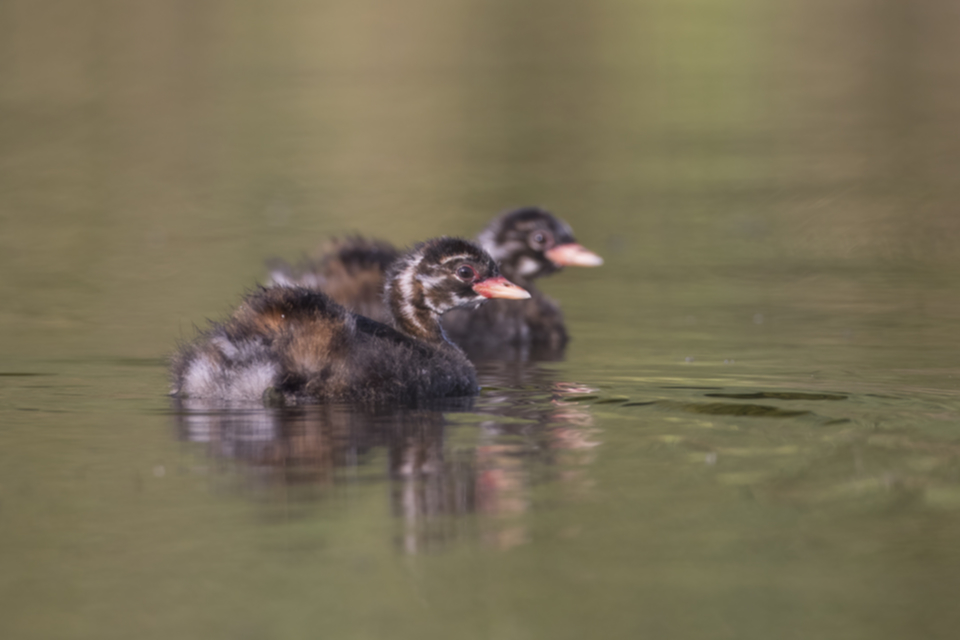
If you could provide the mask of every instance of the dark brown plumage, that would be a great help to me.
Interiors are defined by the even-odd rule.
[[[507,212],[491,221],[478,238],[478,242],[497,261],[504,276],[530,291],[531,299],[520,302],[491,301],[478,309],[456,309],[445,315],[442,324],[448,337],[474,357],[513,355],[518,350],[548,357],[561,353],[568,337],[560,306],[533,286],[534,279],[556,272],[566,265],[597,266],[603,262],[600,258],[577,244],[569,226],[548,211],[537,207],[526,207]],[[273,283],[280,285],[294,284],[322,290],[348,308],[379,318],[388,316],[375,282],[384,280],[390,256],[397,252],[387,243],[356,237],[334,243],[322,258],[295,268],[285,267],[272,270]]]
[[[320,248],[318,258],[306,260],[296,265],[290,265],[281,261],[274,261],[271,265],[270,279],[272,284],[279,286],[298,286],[324,292],[337,302],[346,306],[356,313],[384,323],[391,323],[391,317],[382,299],[383,288],[386,274],[391,265],[402,253],[389,243],[356,236],[349,237],[332,240]]]
[[[247,297],[228,321],[213,326],[195,343],[182,348],[173,362],[174,393],[181,396],[233,400],[268,400],[291,404],[325,401],[376,402],[417,402],[432,398],[476,395],[477,389],[475,370],[460,349],[445,339],[438,320],[443,313],[458,306],[475,305],[491,297],[525,298],[529,294],[502,278],[493,259],[476,245],[460,239],[441,238],[424,243],[394,261],[387,273],[385,298],[394,326],[389,326],[348,311],[325,294],[300,287],[278,287],[257,290]]]

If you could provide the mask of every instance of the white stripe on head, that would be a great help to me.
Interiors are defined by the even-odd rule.
[[[405,316],[403,317],[422,330],[426,330],[419,321],[413,302],[416,292],[415,280],[418,278],[417,269],[423,259],[422,255],[418,254],[410,257],[410,259],[398,275],[396,279],[398,283],[401,296],[401,313]]]
[[[446,280],[448,276],[444,275],[438,276],[432,276],[424,274],[416,275],[416,280],[426,287],[431,288],[438,285],[442,283]]]
[[[431,276],[424,274],[416,275],[416,279],[420,284],[424,294],[424,302],[429,309],[435,313],[440,314],[444,312],[435,306],[430,295],[430,290],[446,281],[449,276]]]
[[[444,265],[453,261],[460,260],[475,260],[476,256],[472,254],[460,254],[444,258],[440,263]]]

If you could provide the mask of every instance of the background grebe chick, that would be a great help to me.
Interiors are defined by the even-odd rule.
[[[263,288],[249,295],[228,321],[212,326],[196,343],[183,347],[173,361],[174,395],[235,400],[260,400],[265,394],[289,404],[324,401],[413,402],[433,398],[475,395],[478,391],[475,370],[461,350],[446,340],[439,321],[442,314],[456,307],[478,304],[489,298],[525,299],[530,295],[501,276],[494,260],[475,244],[459,239],[441,238],[422,243],[393,263],[387,273],[383,300],[392,317],[392,327],[350,312],[323,293],[299,287]]]
[[[456,310],[443,318],[443,327],[450,339],[474,357],[499,357],[510,353],[504,347],[535,350],[537,357],[555,358],[560,356],[569,338],[560,305],[534,287],[534,280],[554,273],[566,266],[595,267],[603,264],[602,258],[577,243],[570,225],[540,207],[526,207],[505,213],[492,220],[479,235],[477,241],[497,261],[504,276],[528,290],[532,297],[512,307],[494,303],[475,310]]]
[[[477,242],[497,261],[504,276],[530,291],[532,298],[521,303],[490,302],[479,309],[458,309],[444,316],[442,323],[449,339],[464,348],[472,355],[498,355],[505,346],[561,351],[568,339],[562,313],[558,304],[533,287],[533,280],[553,273],[565,266],[600,266],[604,260],[575,242],[571,227],[548,211],[538,207],[525,207],[504,213],[491,221],[478,237]],[[276,262],[271,271],[271,281],[278,286],[302,286],[323,291],[350,309],[385,322],[390,316],[380,294],[388,266],[399,254],[389,243],[358,237],[350,237],[330,242],[319,260],[305,262],[296,267]]]

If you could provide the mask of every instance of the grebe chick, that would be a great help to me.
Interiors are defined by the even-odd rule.
[[[476,240],[497,261],[504,276],[531,291],[531,299],[518,303],[491,302],[478,309],[458,309],[444,316],[442,323],[448,337],[473,355],[499,354],[501,346],[528,347],[543,350],[562,350],[568,339],[562,313],[558,304],[532,287],[534,279],[554,273],[565,266],[600,266],[603,262],[602,258],[577,243],[569,226],[547,210],[537,207],[525,207],[504,213],[491,221]],[[280,263],[270,272],[273,283],[280,286],[303,286],[324,291],[340,303],[353,310],[378,319],[390,317],[379,293],[389,264],[396,257],[397,251],[385,242],[354,237],[332,243],[320,259],[293,267]]]
[[[497,261],[504,276],[528,290],[532,297],[511,307],[494,302],[476,310],[455,310],[443,318],[443,326],[449,338],[472,356],[479,358],[502,355],[509,352],[502,347],[529,348],[543,355],[560,355],[569,338],[560,305],[534,287],[534,280],[554,273],[566,266],[592,267],[602,265],[603,259],[576,242],[571,227],[548,211],[538,207],[526,207],[505,213],[492,220],[476,240]]]
[[[384,302],[392,317],[392,327],[348,311],[323,293],[300,287],[263,288],[248,295],[230,319],[207,330],[197,342],[182,348],[173,363],[174,395],[235,400],[268,400],[291,404],[327,401],[416,403],[425,399],[477,395],[478,389],[474,367],[459,348],[447,341],[439,322],[441,314],[456,307],[474,306],[490,298],[525,299],[529,294],[500,275],[495,262],[487,253],[469,241],[441,237],[421,244],[395,261],[387,271]]]

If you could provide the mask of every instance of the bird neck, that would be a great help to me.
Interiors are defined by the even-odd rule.
[[[424,294],[423,288],[411,272],[401,272],[388,281],[383,295],[396,329],[412,337],[431,343],[442,343],[447,341],[440,325],[440,312],[432,307]]]
[[[428,309],[424,308],[407,308],[399,313],[394,312],[393,317],[395,326],[399,331],[423,341],[433,343],[446,343],[446,337],[443,332],[437,315]]]

